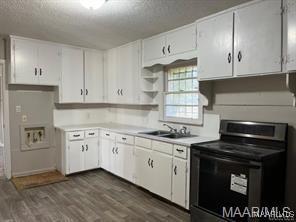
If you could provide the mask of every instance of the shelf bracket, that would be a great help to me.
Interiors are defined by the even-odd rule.
[[[292,93],[293,97],[293,106],[296,107],[296,73],[289,73],[287,74],[286,75],[286,86],[288,90]]]

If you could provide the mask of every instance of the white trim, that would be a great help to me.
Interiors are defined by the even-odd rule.
[[[7,77],[6,73],[5,64],[5,60],[0,60],[0,66],[2,66],[3,78],[3,83],[2,88],[3,86],[3,91],[0,93],[3,93],[3,102],[4,118],[3,116],[4,124],[4,148],[3,152],[4,160],[4,174],[7,179],[10,179],[11,177],[11,161],[10,142],[10,136],[9,117],[9,105],[8,90],[8,86],[6,77]]]

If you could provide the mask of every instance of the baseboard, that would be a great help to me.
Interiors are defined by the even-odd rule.
[[[51,171],[56,170],[56,167],[49,167],[51,168],[46,168],[35,170],[30,171],[18,172],[17,173],[13,172],[12,173],[12,177],[16,177],[27,176],[37,174]]]

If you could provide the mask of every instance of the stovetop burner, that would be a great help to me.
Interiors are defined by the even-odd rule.
[[[221,141],[208,142],[194,145],[193,148],[201,150],[207,152],[214,152],[220,154],[239,157],[252,160],[261,160],[269,156],[279,152],[284,151],[285,150],[272,149],[262,146],[263,147],[244,144],[239,144],[227,142]]]

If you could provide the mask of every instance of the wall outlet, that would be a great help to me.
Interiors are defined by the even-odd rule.
[[[22,122],[27,122],[27,115],[22,115]]]

